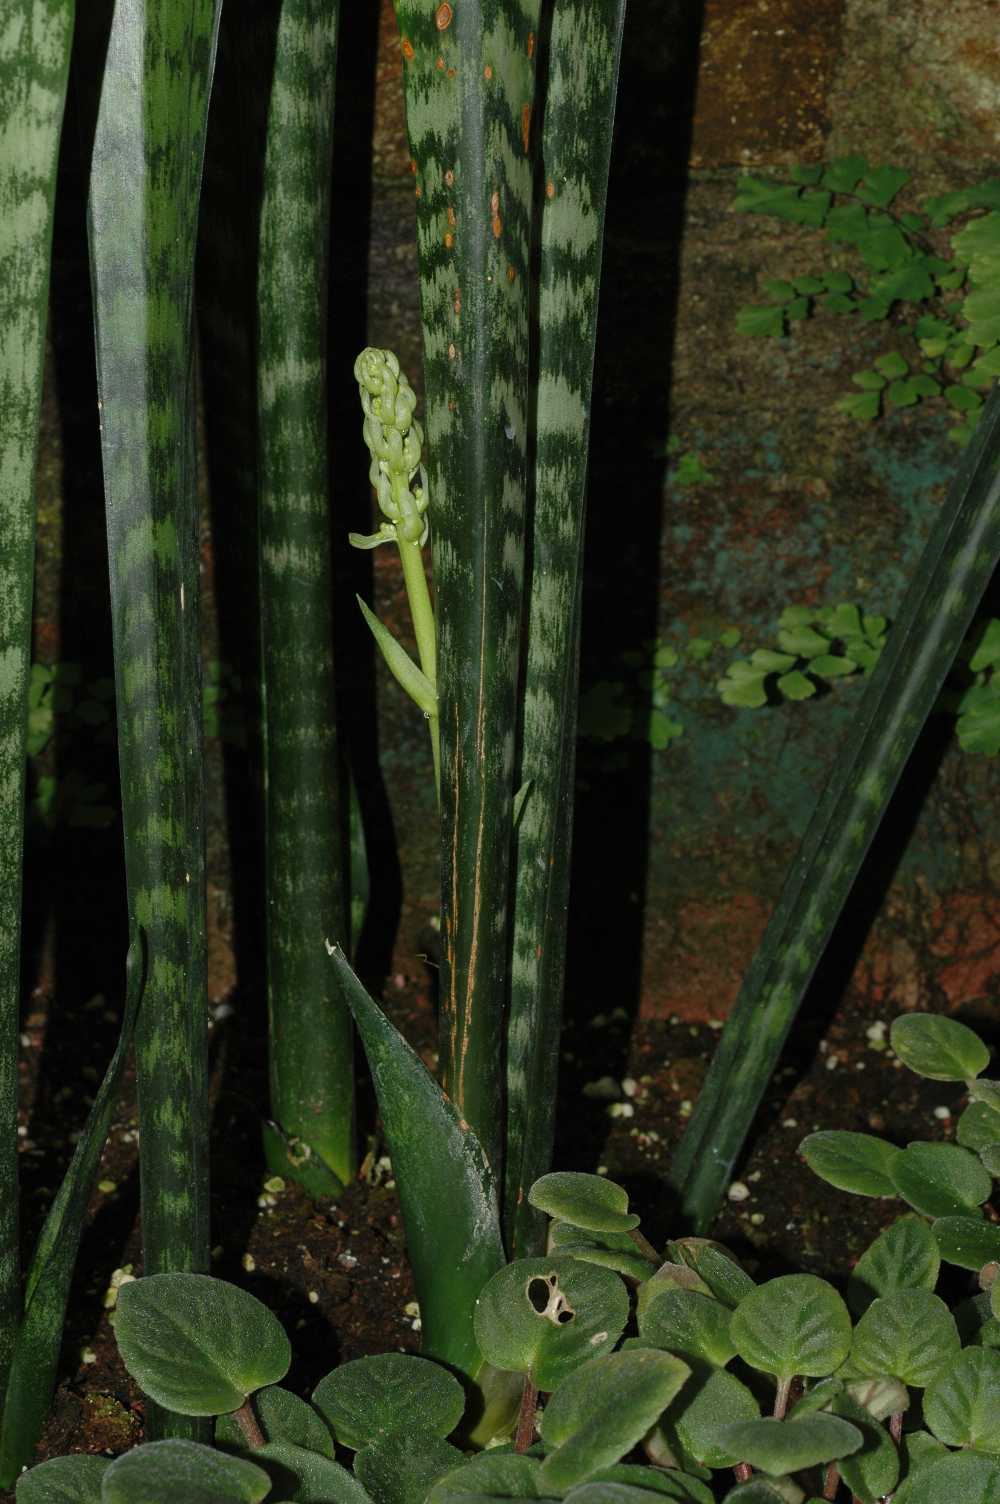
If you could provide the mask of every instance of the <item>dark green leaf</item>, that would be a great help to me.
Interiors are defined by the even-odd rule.
[[[849,1362],[853,1374],[889,1375],[915,1387],[926,1387],[959,1351],[959,1338],[953,1317],[944,1302],[930,1291],[907,1289],[875,1300],[861,1317],[854,1332]]]
[[[747,1461],[771,1475],[781,1475],[846,1456],[861,1447],[864,1438],[858,1427],[835,1416],[815,1413],[798,1420],[782,1420],[766,1417],[753,1421],[739,1421],[720,1426],[717,1433],[720,1444],[736,1457]]]
[[[730,1334],[740,1356],[753,1367],[786,1380],[795,1374],[816,1377],[832,1373],[845,1358],[851,1345],[851,1321],[846,1305],[830,1284],[812,1275],[779,1276],[758,1287],[742,1300],[732,1316]]]
[[[958,1143],[969,1150],[978,1152],[984,1148],[1000,1143],[1000,1109],[988,1103],[973,1101],[963,1111],[957,1120],[956,1135]],[[998,739],[1000,739],[1000,727],[998,727]]]
[[[604,1177],[577,1172],[552,1172],[535,1181],[528,1193],[529,1203],[548,1215],[587,1231],[604,1232],[625,1232],[638,1226],[640,1217],[628,1211],[628,1194],[621,1187]]]
[[[892,1175],[892,1167],[901,1152],[896,1146],[872,1135],[840,1130],[825,1130],[808,1135],[800,1144],[800,1151],[811,1169],[824,1180],[837,1188],[872,1197],[893,1197],[898,1193]]]
[[[735,323],[736,333],[757,337],[781,337],[785,332],[785,311],[783,306],[764,306],[748,305],[738,310]]]
[[[925,1423],[938,1439],[952,1447],[973,1447],[980,1451],[1000,1453],[1000,1354],[987,1348],[971,1348],[956,1355],[927,1389],[923,1398],[923,1415]]]
[[[141,1445],[125,1453],[109,1465],[102,1479],[101,1504],[160,1504],[169,1499],[183,1500],[184,1504],[258,1504],[268,1493],[271,1485],[268,1473],[249,1461],[217,1452],[213,1448],[182,1439],[167,1439]]]
[[[837,193],[852,193],[860,181],[869,171],[868,163],[864,157],[858,154],[854,154],[834,159],[825,167],[822,177],[823,186]]]
[[[893,1495],[897,1504],[966,1504],[997,1504],[1000,1499],[1000,1460],[969,1451],[952,1454],[920,1470],[911,1483],[906,1484]]]
[[[696,1478],[678,1471],[632,1464],[616,1464],[599,1471],[585,1484],[571,1490],[566,1499],[578,1504],[654,1504],[649,1497],[651,1493],[687,1504],[712,1504],[713,1497],[709,1489]]]
[[[291,1348],[283,1327],[270,1310],[248,1292],[208,1275],[178,1273],[147,1276],[122,1286],[118,1296],[115,1333],[123,1363],[147,1395],[166,1408],[185,1415],[217,1415],[237,1409],[251,1392],[283,1379],[291,1360]]]
[[[937,1219],[933,1224],[933,1235],[938,1244],[942,1260],[976,1272],[989,1262],[1000,1260],[1000,1229],[980,1217],[962,1216],[946,1216]]]
[[[541,1483],[541,1463],[539,1458],[492,1450],[471,1456],[433,1484],[427,1496],[427,1504],[441,1504],[456,1497],[468,1500],[503,1499],[539,1499],[545,1497]]]
[[[685,1460],[710,1467],[730,1466],[740,1459],[740,1454],[731,1452],[718,1435],[720,1425],[735,1420],[753,1421],[759,1414],[758,1403],[750,1389],[726,1369],[696,1370],[660,1420],[661,1429],[672,1450]]]
[[[992,1179],[975,1155],[957,1145],[916,1142],[907,1146],[893,1162],[891,1172],[898,1194],[918,1211],[933,1217],[960,1215],[975,1208],[987,1200],[992,1190]]]
[[[881,208],[887,208],[903,186],[910,181],[910,174],[902,169],[886,165],[866,172],[858,194],[864,200]]]
[[[297,1395],[277,1386],[268,1386],[256,1392],[253,1399],[253,1408],[266,1440],[288,1442],[332,1459],[334,1455],[333,1437],[328,1427],[314,1409]],[[217,1417],[215,1428],[215,1444],[241,1450],[246,1447],[245,1433],[229,1413]]]
[[[103,1476],[110,1464],[109,1459],[85,1454],[73,1454],[52,1458],[30,1469],[18,1479],[15,1492],[17,1504],[101,1504],[101,1484]]]
[[[737,1350],[730,1334],[731,1311],[721,1301],[692,1291],[675,1289],[662,1292],[645,1307],[639,1319],[639,1336],[643,1344],[679,1354],[686,1359],[705,1361],[720,1367],[728,1363]]]
[[[356,1477],[338,1462],[288,1442],[274,1441],[252,1453],[255,1460],[269,1475],[275,1496],[280,1499],[294,1500],[297,1504],[370,1504],[369,1495]]]
[[[830,1407],[831,1413],[855,1426],[863,1437],[861,1446],[855,1451],[840,1458],[839,1469],[842,1477],[861,1504],[874,1504],[893,1489],[899,1477],[899,1455],[895,1444],[885,1428],[876,1421],[871,1414],[849,1396],[842,1394],[834,1398]]]
[[[687,1365],[671,1354],[650,1349],[633,1349],[597,1357],[579,1367],[562,1382],[545,1407],[540,1428],[543,1441],[556,1450],[548,1452],[540,1472],[544,1491],[560,1495],[598,1470],[618,1461],[644,1436],[684,1384],[691,1373]],[[615,1403],[609,1406],[608,1395],[614,1395]]]
[[[465,1398],[461,1384],[445,1367],[428,1359],[400,1353],[383,1353],[346,1362],[326,1375],[312,1393],[312,1403],[332,1428],[339,1444],[358,1450],[394,1430],[421,1426],[428,1434],[445,1437],[455,1429],[464,1414]]]
[[[858,1261],[848,1281],[847,1302],[852,1311],[859,1316],[875,1297],[889,1295],[901,1289],[918,1288],[933,1290],[937,1281],[941,1259],[937,1241],[923,1218],[910,1214],[900,1217],[874,1240]]]
[[[626,1324],[629,1303],[625,1285],[611,1272],[561,1255],[545,1259],[518,1260],[495,1273],[476,1301],[474,1320],[476,1337],[485,1359],[499,1369],[529,1374],[538,1388],[551,1392],[587,1360],[611,1351]]]
[[[930,1079],[945,1081],[963,1081],[980,1075],[989,1063],[989,1051],[975,1032],[955,1019],[941,1015],[910,1013],[896,1018],[891,1025],[890,1036],[891,1047],[909,1069]]]
[[[433,1484],[462,1463],[463,1455],[458,1449],[437,1435],[427,1433],[422,1427],[415,1426],[389,1432],[360,1450],[355,1458],[354,1472],[375,1504],[423,1504]]]

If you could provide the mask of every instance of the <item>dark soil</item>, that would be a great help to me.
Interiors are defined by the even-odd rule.
[[[212,1029],[214,1069],[213,1272],[252,1291],[274,1308],[292,1338],[295,1360],[287,1384],[303,1394],[340,1361],[384,1350],[419,1350],[419,1328],[395,1189],[378,1139],[371,1139],[363,1177],[336,1203],[313,1203],[295,1187],[265,1190],[258,1104],[264,1100],[263,1045],[235,1008],[222,1007]],[[802,1137],[817,1128],[836,1127],[883,1133],[897,1141],[949,1136],[960,1097],[959,1087],[922,1080],[901,1069],[880,1038],[891,1017],[861,995],[848,994],[818,1040],[814,1029],[799,1026],[760,1114],[752,1146],[714,1231],[761,1277],[798,1269],[842,1279],[867,1242],[899,1211],[895,1203],[847,1196],[825,1187],[810,1173],[796,1151]],[[605,1171],[627,1186],[645,1231],[658,1244],[676,1230],[666,1178],[669,1157],[703,1079],[718,1031],[676,1020],[634,1023],[621,1010],[567,1026],[555,1166]],[[58,1388],[38,1459],[69,1451],[115,1454],[143,1439],[143,1400],[118,1359],[108,1307],[114,1271],[142,1273],[137,1224],[136,1121],[130,1082],[105,1152],[71,1300]],[[114,1015],[98,997],[45,1037],[45,998],[37,997],[23,1034],[23,1191],[32,1235],[72,1149],[72,1132],[85,1110]],[[428,1060],[433,1052],[432,1008],[420,979],[390,978],[385,1007]]]

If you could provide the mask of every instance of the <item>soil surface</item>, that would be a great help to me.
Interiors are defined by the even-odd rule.
[[[371,1137],[363,1175],[336,1203],[313,1203],[295,1187],[265,1187],[258,1104],[264,1100],[264,1041],[234,1002],[217,1007],[212,1029],[214,1120],[213,1195],[213,1272],[248,1289],[275,1309],[290,1335],[296,1357],[287,1384],[304,1395],[337,1363],[383,1350],[419,1351],[419,1326],[395,1187],[377,1132]],[[797,1154],[803,1135],[830,1126],[882,1133],[896,1141],[950,1137],[962,1095],[958,1086],[921,1080],[901,1068],[884,1041],[893,1012],[850,990],[832,1016],[798,1025],[761,1111],[751,1143],[713,1232],[747,1262],[757,1279],[800,1269],[842,1280],[868,1241],[900,1211],[897,1203],[848,1196],[823,1186]],[[699,1090],[719,1030],[675,1018],[635,1023],[620,1010],[567,1020],[555,1167],[605,1171],[626,1186],[646,1232],[658,1246],[678,1230],[667,1182],[668,1160]],[[119,1362],[113,1333],[110,1289],[117,1272],[142,1273],[137,1216],[136,1117],[130,1080],[104,1155],[71,1300],[57,1393],[38,1453],[39,1459],[70,1451],[114,1455],[143,1440],[143,1398]],[[73,1136],[113,1033],[114,1011],[98,996],[46,1038],[45,997],[37,996],[24,1028],[22,1141],[27,1234],[31,1239],[72,1150]],[[428,991],[418,978],[390,977],[385,1008],[431,1064],[435,1024]],[[370,1100],[361,1105],[376,1128]]]

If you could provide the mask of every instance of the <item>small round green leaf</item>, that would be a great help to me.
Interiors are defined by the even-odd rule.
[[[254,1458],[270,1477],[275,1499],[295,1500],[297,1504],[327,1504],[330,1500],[338,1504],[371,1504],[370,1497],[358,1479],[338,1462],[288,1442],[270,1442],[253,1453]]]
[[[628,1194],[623,1188],[603,1177],[579,1172],[554,1172],[537,1179],[528,1192],[529,1204],[550,1216],[586,1231],[601,1232],[626,1232],[639,1225],[640,1217],[628,1211]]]
[[[391,1431],[414,1426],[436,1436],[446,1436],[454,1430],[464,1414],[465,1396],[461,1384],[445,1367],[428,1359],[401,1353],[384,1353],[347,1362],[325,1376],[310,1396],[315,1407],[332,1428],[338,1442],[356,1451]]]
[[[973,1347],[960,1352],[939,1374],[925,1392],[923,1403],[924,1422],[938,1439],[952,1447],[969,1447],[993,1453],[1000,1452],[1000,1354],[989,1348]]]
[[[264,1304],[241,1288],[199,1273],[156,1274],[122,1285],[118,1295],[115,1332],[122,1361],[144,1392],[158,1404],[182,1414],[208,1416],[230,1412],[240,1407],[249,1393],[283,1379],[291,1362],[291,1346],[279,1321]]]
[[[864,1440],[861,1431],[849,1422],[828,1414],[814,1413],[797,1420],[779,1420],[772,1417],[734,1422],[718,1427],[719,1443],[732,1454],[771,1475],[777,1476],[841,1458],[858,1450]]]
[[[735,1354],[736,1348],[730,1333],[731,1311],[717,1299],[691,1291],[676,1289],[663,1292],[646,1306],[639,1320],[639,1336],[646,1345],[675,1353],[684,1358],[705,1361],[720,1367],[725,1366]]]
[[[989,1063],[989,1051],[977,1034],[959,1021],[942,1015],[913,1013],[900,1016],[893,1021],[890,1031],[890,1046],[907,1067],[916,1073],[930,1079],[944,1081],[963,1081],[979,1076]]]
[[[375,1504],[424,1504],[432,1484],[464,1462],[463,1453],[447,1441],[422,1429],[407,1427],[384,1435],[358,1452],[354,1464],[354,1473]]]
[[[959,1117],[956,1129],[956,1139],[960,1145],[974,1152],[980,1152],[984,1149],[1000,1144],[1000,1111],[993,1104],[983,1101],[971,1101]]]
[[[476,1340],[485,1359],[499,1369],[529,1374],[539,1389],[552,1392],[574,1370],[589,1359],[611,1351],[628,1320],[629,1300],[625,1285],[613,1272],[558,1254],[550,1258],[520,1259],[499,1270],[484,1288],[473,1311]]]
[[[933,1235],[937,1242],[942,1258],[947,1262],[972,1271],[978,1271],[989,1262],[1000,1261],[1000,1228],[980,1217],[968,1216],[948,1216],[937,1219],[933,1225]]]
[[[651,1349],[632,1349],[592,1359],[571,1373],[551,1397],[543,1413],[540,1430],[544,1443],[557,1449],[546,1455],[540,1477],[546,1493],[560,1495],[585,1480],[596,1470],[619,1461],[655,1423],[690,1375],[689,1367],[671,1354]]]
[[[540,1499],[545,1496],[540,1479],[541,1463],[538,1458],[506,1452],[487,1451],[466,1458],[463,1463],[436,1481],[427,1495],[427,1504],[442,1504],[457,1497],[467,1499]]]
[[[844,1394],[834,1397],[830,1412],[857,1427],[863,1439],[862,1445],[855,1451],[838,1459],[841,1475],[855,1497],[872,1501],[880,1499],[891,1492],[899,1478],[899,1456],[896,1446],[885,1428],[877,1422],[871,1414],[848,1395]]]
[[[876,1238],[858,1261],[848,1281],[847,1304],[857,1316],[878,1296],[884,1296],[905,1288],[920,1288],[933,1290],[937,1282],[941,1259],[938,1244],[929,1226],[922,1218],[910,1213],[900,1217]]]
[[[733,1453],[717,1439],[720,1425],[736,1420],[751,1421],[759,1417],[759,1405],[748,1387],[725,1369],[695,1371],[684,1388],[661,1418],[660,1429],[672,1451],[688,1463],[712,1467],[732,1466],[741,1456]]]
[[[655,1266],[642,1256],[633,1240],[625,1233],[586,1233],[566,1223],[557,1221],[551,1223],[549,1229],[549,1250],[554,1253],[564,1254],[614,1271],[640,1282],[647,1280],[655,1271]]]
[[[837,1130],[825,1130],[808,1135],[800,1144],[800,1151],[810,1168],[822,1179],[836,1188],[871,1197],[895,1197],[897,1193],[891,1174],[891,1167],[901,1150],[884,1140],[869,1134]]]
[[[1000,1460],[971,1451],[964,1451],[948,1455],[922,1469],[893,1496],[899,1504],[997,1504],[1000,1499]]]
[[[332,1459],[334,1455],[333,1437],[329,1428],[312,1406],[295,1394],[278,1386],[270,1386],[259,1391],[254,1395],[253,1408],[267,1442],[281,1441],[291,1443]],[[215,1443],[231,1450],[246,1450],[247,1444],[244,1433],[231,1414],[218,1416],[215,1426]]]
[[[898,1194],[918,1211],[933,1217],[961,1215],[976,1208],[988,1199],[992,1190],[992,1178],[975,1155],[957,1145],[915,1142],[899,1153],[892,1166],[892,1175]]]
[[[73,1454],[52,1458],[32,1468],[18,1479],[15,1491],[17,1504],[101,1504],[101,1485],[103,1476],[110,1464],[109,1459],[83,1454]]]
[[[832,1373],[846,1357],[851,1345],[851,1320],[845,1303],[829,1283],[813,1275],[792,1275],[775,1278],[756,1288],[742,1300],[732,1316],[730,1334],[740,1356],[753,1367],[786,1380],[794,1375],[820,1377]]]
[[[566,1498],[576,1504],[654,1504],[650,1494],[678,1501],[682,1504],[713,1504],[713,1494],[700,1480],[677,1470],[633,1464],[620,1463],[600,1470],[584,1484],[570,1491]],[[596,1492],[611,1489],[627,1491],[627,1498],[621,1493]]]
[[[183,1500],[184,1504],[258,1504],[270,1492],[271,1480],[265,1470],[244,1459],[227,1455],[208,1446],[181,1439],[166,1439],[141,1445],[121,1455],[109,1465],[102,1479],[101,1504],[160,1504],[169,1499]]]
[[[849,1363],[852,1376],[885,1375],[897,1378],[907,1385],[926,1387],[959,1351],[960,1341],[954,1319],[946,1304],[929,1290],[911,1289],[876,1299],[860,1319],[854,1331]]]

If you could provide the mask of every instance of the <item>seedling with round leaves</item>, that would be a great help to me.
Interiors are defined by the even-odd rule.
[[[505,1264],[483,1288],[475,1312],[476,1337],[488,1364],[519,1379],[522,1401],[512,1442],[509,1421],[494,1434],[495,1451],[469,1452],[466,1389],[442,1363],[395,1352],[354,1360],[328,1374],[306,1399],[280,1387],[291,1351],[272,1313],[245,1292],[204,1276],[155,1276],[123,1286],[117,1330],[125,1362],[146,1392],[187,1413],[216,1414],[216,1450],[173,1442],[171,1455],[142,1446],[114,1464],[60,1458],[23,1475],[17,1504],[145,1504],[159,1457],[184,1498],[244,1501],[336,1500],[338,1504],[444,1504],[448,1500],[572,1500],[574,1504],[650,1504],[651,1492],[689,1504],[778,1504],[843,1496],[874,1504],[890,1491],[905,1504],[935,1504],[954,1483],[986,1502],[1000,1486],[1000,1356],[990,1346],[1000,1335],[990,1282],[998,1261],[980,1273],[985,1292],[953,1313],[934,1289],[942,1261],[971,1267],[980,1251],[995,1252],[989,1223],[968,1216],[935,1220],[910,1211],[877,1238],[858,1263],[844,1300],[831,1284],[811,1274],[787,1275],[757,1285],[723,1245],[697,1237],[672,1240],[660,1265],[608,1243],[633,1241],[638,1230],[625,1191],[604,1178],[554,1175],[531,1188],[532,1203],[558,1215],[559,1252]],[[978,1081],[986,1053],[961,1032],[912,1021],[898,1032],[899,1049],[939,1078]],[[873,1162],[894,1190],[895,1159],[854,1144],[824,1161],[842,1179],[853,1174],[873,1194]],[[593,1261],[595,1252],[626,1259],[622,1269]],[[640,1445],[655,1466],[627,1461]],[[906,1424],[918,1394],[922,1424]]]

